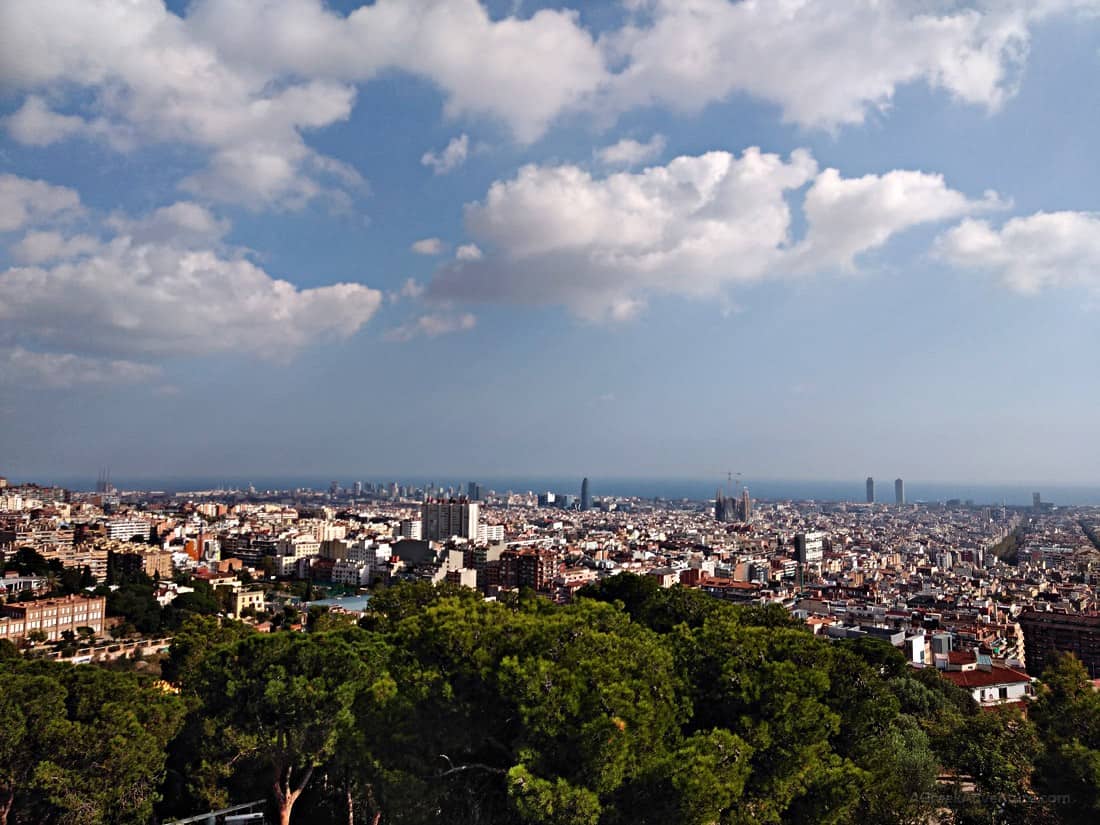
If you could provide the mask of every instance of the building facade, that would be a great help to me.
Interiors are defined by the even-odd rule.
[[[1033,676],[1040,676],[1057,653],[1073,653],[1082,663],[1092,679],[1100,678],[1100,615],[1060,614],[1026,610],[1018,620],[1024,636],[1025,661],[1027,672]]]
[[[42,633],[48,641],[58,641],[66,631],[77,633],[79,628],[87,627],[97,634],[104,632],[106,598],[100,597],[87,598],[74,595],[1,605],[0,607],[0,637],[15,642],[25,639],[28,635],[37,631]]]
[[[479,505],[466,499],[436,499],[425,501],[422,505],[422,538],[429,541],[438,541],[457,536],[471,540],[477,540]]]

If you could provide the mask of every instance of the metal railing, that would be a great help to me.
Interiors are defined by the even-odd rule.
[[[225,822],[225,817],[235,814],[262,813],[266,801],[261,799],[198,815],[164,822],[163,825],[214,825]]]

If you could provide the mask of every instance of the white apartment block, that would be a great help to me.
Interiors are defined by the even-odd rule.
[[[320,542],[313,536],[309,534],[301,534],[279,539],[276,545],[276,553],[274,561],[276,574],[280,576],[287,576],[296,574],[299,569],[299,562],[318,556],[320,551]]]
[[[150,533],[150,523],[140,519],[113,519],[105,522],[106,538],[121,541],[126,541],[136,536],[148,537]]]
[[[477,528],[477,542],[480,544],[501,542],[504,541],[504,529],[503,525],[493,525],[479,524]]]

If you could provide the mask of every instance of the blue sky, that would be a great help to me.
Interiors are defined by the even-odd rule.
[[[14,478],[89,475],[108,464],[117,478],[224,475],[721,477],[731,467],[757,478],[904,478],[995,482],[1095,483],[1100,234],[1098,145],[1100,34],[1097,0],[882,0],[878,2],[675,0],[557,4],[463,0],[383,0],[371,5],[293,0],[198,2],[30,0],[0,10],[0,472]]]

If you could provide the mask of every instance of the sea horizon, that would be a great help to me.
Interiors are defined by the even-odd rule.
[[[175,493],[212,490],[246,490],[251,485],[259,491],[308,489],[325,490],[334,479],[345,489],[358,481],[418,487],[452,487],[459,493],[465,493],[467,480],[477,482],[485,492],[549,492],[579,495],[582,477],[528,476],[470,477],[460,480],[451,475],[394,477],[362,476],[336,473],[325,476],[312,475],[156,476],[112,476],[111,482],[118,490]],[[746,486],[754,499],[762,501],[807,500],[858,503],[865,502],[865,478],[849,480],[825,479],[743,479],[730,485],[726,480],[658,477],[589,477],[591,495],[651,499],[707,501],[713,499],[717,491],[736,496]],[[1008,482],[1000,483],[913,480],[905,480],[906,502],[972,501],[976,505],[1031,505],[1033,493],[1040,492],[1042,502],[1063,506],[1100,506],[1100,484],[1045,484],[1041,482]],[[60,486],[79,492],[95,490],[97,479],[90,476],[61,476],[11,479],[11,483],[34,483]],[[876,502],[894,503],[894,481],[885,479],[876,484]]]

